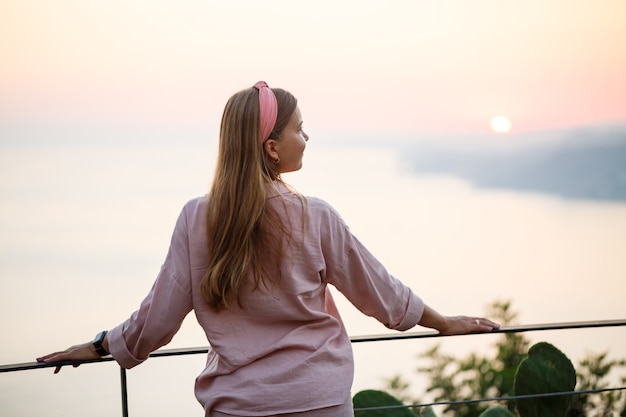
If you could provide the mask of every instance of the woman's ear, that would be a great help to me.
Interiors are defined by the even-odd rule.
[[[268,139],[264,142],[263,147],[264,145],[264,150],[271,160],[275,161],[280,159],[276,150],[276,141],[273,139]]]

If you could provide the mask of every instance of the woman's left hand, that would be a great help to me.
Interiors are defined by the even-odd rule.
[[[100,355],[96,352],[92,342],[85,343],[73,346],[63,351],[56,352],[45,355],[36,359],[37,362],[48,363],[52,363],[64,361],[87,360],[100,358]],[[56,366],[54,373],[56,374],[61,370],[62,366]],[[78,364],[72,366],[76,367],[79,366]]]
[[[499,329],[500,325],[486,318],[480,317],[456,316],[446,317],[446,327],[439,330],[441,334],[449,335],[462,334],[493,331]]]

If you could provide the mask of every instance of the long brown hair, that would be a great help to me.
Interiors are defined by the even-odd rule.
[[[262,247],[264,260],[271,256],[275,265],[279,265],[282,255],[282,239],[289,234],[280,216],[266,204],[266,184],[272,181],[282,181],[276,165],[269,159],[260,140],[259,91],[253,87],[236,93],[228,100],[222,117],[217,165],[211,190],[208,196],[207,229],[209,263],[201,284],[201,293],[211,308],[217,311],[227,308],[234,298],[239,300],[239,292],[243,282],[251,272],[256,287],[261,282],[267,283],[275,278],[264,266],[268,262],[259,262]],[[273,89],[278,105],[277,121],[269,138],[278,140],[296,108],[298,102],[293,95],[283,89]]]

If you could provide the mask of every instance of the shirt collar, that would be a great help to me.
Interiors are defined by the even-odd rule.
[[[285,185],[283,182],[276,180],[266,184],[267,198],[271,198],[276,197],[283,194],[290,194],[291,192]]]

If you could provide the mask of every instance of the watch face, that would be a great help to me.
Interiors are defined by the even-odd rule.
[[[105,336],[107,332],[105,331],[101,331],[103,332],[98,333],[94,341],[94,342],[99,343],[101,343],[104,339]]]
[[[107,333],[107,331],[103,331],[99,333],[98,333],[96,337],[93,342],[92,342],[97,354],[101,356],[105,356],[110,354],[106,351],[102,345],[102,344]]]

